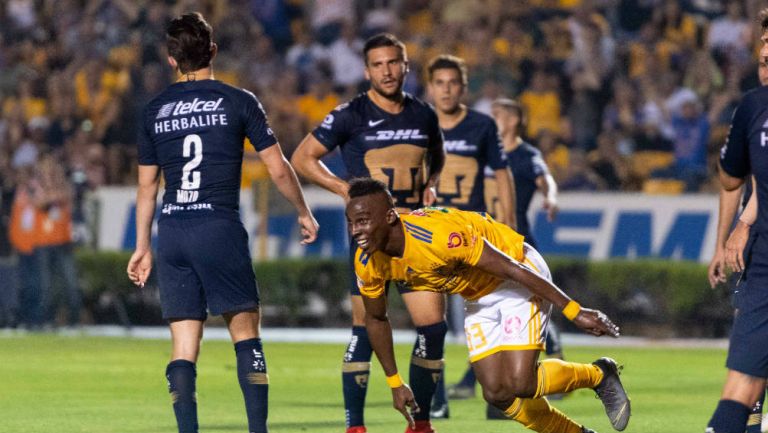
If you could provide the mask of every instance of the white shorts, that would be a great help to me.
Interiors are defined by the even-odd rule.
[[[544,350],[547,325],[552,307],[550,303],[532,295],[528,289],[513,281],[505,281],[494,291],[474,301],[465,301],[465,330],[469,352],[470,362],[475,362],[501,351],[514,350]],[[525,259],[523,263],[545,279],[551,281],[551,275],[547,265],[539,253],[529,245],[524,244]]]

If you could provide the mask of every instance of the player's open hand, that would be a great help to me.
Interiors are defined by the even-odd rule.
[[[415,398],[411,389],[407,384],[403,384],[402,386],[392,389],[393,404],[394,408],[400,412],[405,418],[411,428],[415,430],[415,423],[411,413],[418,413],[420,409],[415,401]]]
[[[619,327],[612,322],[602,311],[585,308],[581,308],[579,314],[574,318],[573,323],[587,333],[597,336],[608,335],[614,337],[619,337],[620,333]]]
[[[150,274],[152,266],[152,254],[151,250],[136,250],[130,258],[127,268],[127,273],[130,280],[138,286],[143,287],[146,283]]]
[[[725,248],[725,263],[735,272],[742,272],[744,269],[744,263],[743,254],[749,235],[749,226],[743,222],[739,221],[727,240]]]
[[[298,216],[298,221],[300,228],[302,239],[300,244],[305,245],[314,242],[316,239],[319,226],[313,215],[310,213]]]
[[[726,282],[726,273],[725,248],[716,248],[715,253],[708,267],[708,278],[711,288],[715,288],[717,284]]]
[[[557,202],[546,197],[542,205],[543,209],[545,209],[547,214],[547,221],[552,222],[554,221],[559,211],[559,208]]]

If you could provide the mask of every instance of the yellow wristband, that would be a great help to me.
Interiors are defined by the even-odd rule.
[[[576,301],[572,300],[562,309],[563,315],[569,320],[574,320],[581,310],[581,306]]]
[[[398,388],[404,385],[402,378],[399,373],[397,373],[389,377],[388,375],[386,378],[387,384],[392,388]]]

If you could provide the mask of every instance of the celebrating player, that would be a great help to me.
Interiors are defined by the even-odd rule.
[[[348,201],[348,183],[330,172],[320,159],[336,147],[340,148],[348,172],[355,177],[370,177],[385,182],[399,209],[409,210],[434,203],[436,185],[445,160],[442,136],[434,110],[427,104],[403,92],[404,79],[408,71],[408,61],[404,44],[391,34],[379,34],[369,39],[364,45],[365,75],[372,88],[334,109],[314,131],[306,136],[293,155],[292,162],[299,174]],[[410,378],[416,400],[424,410],[415,416],[416,423],[407,427],[407,432],[433,432],[428,416],[430,404],[442,368],[443,348],[446,331],[444,298],[443,294],[411,291],[407,286],[398,285],[399,290],[416,327],[417,335],[410,367]],[[372,351],[364,323],[364,309],[359,290],[354,285],[351,289],[353,326],[352,336],[343,360],[342,376],[347,433],[362,433],[366,431],[363,414]]]
[[[239,193],[244,138],[249,137],[279,190],[297,208],[304,244],[315,240],[318,226],[306,203],[295,173],[283,155],[260,103],[252,93],[215,81],[211,63],[217,52],[210,26],[199,13],[188,13],[172,20],[167,27],[168,63],[178,74],[178,80],[150,102],[145,109],[139,136],[139,181],[136,210],[137,244],[127,268],[129,278],[138,285],[145,284],[152,268],[151,231],[161,169],[165,180],[162,214],[158,223],[157,265],[163,317],[169,321],[173,345],[172,355],[166,373],[179,433],[198,432],[196,385],[196,364],[207,309],[212,315],[223,315],[233,341],[237,362],[237,374],[244,397],[250,432],[266,433],[268,384],[267,368],[259,332],[259,295],[248,247],[247,234],[239,218]]]
[[[498,220],[515,228],[514,189],[511,176],[501,149],[497,128],[492,118],[469,108],[461,102],[465,93],[468,78],[466,65],[463,59],[450,55],[440,55],[432,60],[428,67],[428,90],[434,102],[440,126],[444,136],[444,146],[447,154],[445,166],[441,174],[437,192],[437,205],[481,212],[486,211],[485,196],[485,169],[490,168],[496,181],[501,209]],[[449,414],[443,374],[436,390],[431,416],[435,418],[447,418]],[[463,300],[458,296],[448,297],[450,322],[454,328],[463,329]]]
[[[355,258],[355,270],[365,306],[365,322],[371,342],[392,389],[394,405],[411,423],[411,414],[419,409],[412,392],[399,375],[393,352],[391,329],[387,316],[386,281],[404,282],[417,291],[461,294],[467,301],[466,333],[470,354],[486,401],[503,410],[508,417],[535,431],[546,432],[581,433],[591,431],[573,421],[549,404],[543,396],[583,388],[594,388],[604,405],[612,425],[618,430],[626,428],[630,415],[630,403],[619,379],[617,363],[609,358],[601,358],[592,364],[569,363],[556,359],[538,360],[539,352],[543,349],[545,328],[553,305],[582,330],[597,336],[604,335],[619,336],[619,329],[604,313],[582,307],[551,283],[548,267],[536,250],[523,242],[522,236],[484,214],[445,208],[426,208],[400,216],[385,185],[373,179],[360,179],[351,181],[346,212],[351,234],[358,246]]]

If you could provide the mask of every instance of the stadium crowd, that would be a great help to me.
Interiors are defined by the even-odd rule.
[[[12,253],[29,258],[27,273],[46,276],[54,271],[67,275],[71,270],[71,244],[78,239],[57,234],[56,221],[83,222],[83,193],[103,185],[130,185],[136,182],[136,133],[143,106],[173,79],[162,41],[166,21],[185,11],[200,10],[217,30],[216,79],[254,91],[263,103],[287,156],[330,110],[365,87],[361,47],[366,37],[384,30],[394,33],[407,43],[411,70],[405,91],[424,97],[426,64],[434,56],[446,52],[465,58],[469,67],[468,97],[474,108],[489,114],[492,101],[501,96],[517,98],[528,112],[526,136],[540,148],[561,190],[670,192],[716,192],[716,151],[724,140],[732,112],[744,91],[756,86],[757,14],[761,6],[757,0],[534,0],[520,3],[500,0],[163,0],[6,0],[0,7],[0,209],[3,223],[0,267],[7,267]],[[53,319],[45,287],[32,302],[42,305],[30,323]],[[70,309],[79,304],[76,285],[67,290]],[[14,197],[33,210],[12,212]],[[25,232],[36,233],[33,244],[19,243]]]

